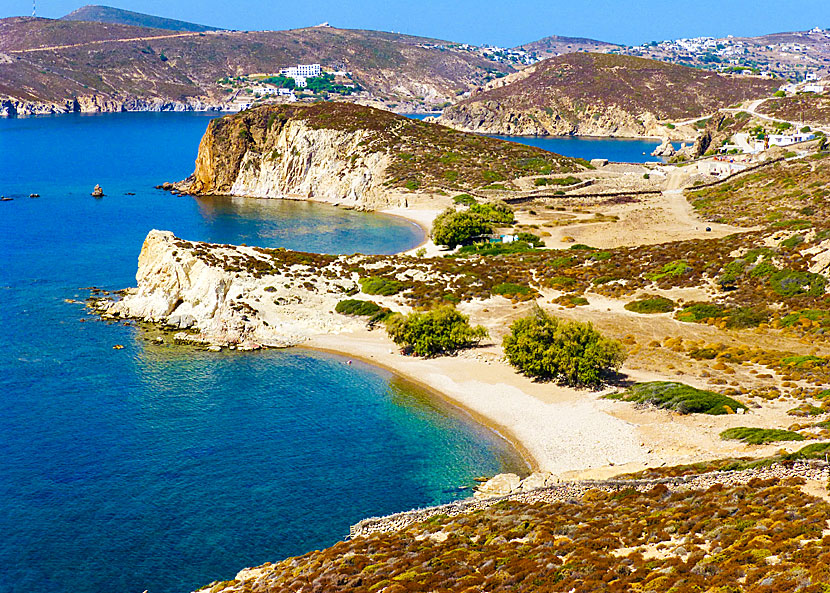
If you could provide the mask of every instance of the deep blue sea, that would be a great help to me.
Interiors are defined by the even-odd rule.
[[[492,137],[537,147],[544,150],[571,157],[589,159],[598,158],[605,158],[612,162],[642,163],[651,162],[662,162],[659,158],[650,155],[659,144],[660,140],[642,139],[614,138],[575,136],[511,136],[493,135]]]
[[[90,286],[114,289],[135,285],[136,260],[145,234],[152,228],[167,229],[184,238],[328,252],[390,253],[415,246],[422,232],[404,220],[306,203],[240,199],[176,197],[152,188],[157,183],[185,178],[192,170],[198,142],[211,116],[200,114],[131,114],[0,119],[0,193],[15,200],[0,203],[0,539],[0,593],[187,592],[216,579],[231,579],[238,569],[328,546],[348,533],[348,526],[362,518],[467,497],[472,477],[525,468],[513,450],[499,437],[411,385],[382,370],[359,363],[347,366],[341,357],[302,350],[212,353],[147,341],[148,329],[94,319],[82,305]],[[88,194],[98,182],[108,195],[98,200]]]

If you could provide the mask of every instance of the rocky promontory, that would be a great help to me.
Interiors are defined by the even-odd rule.
[[[194,174],[186,180],[174,185],[175,189],[192,195],[220,194],[268,198],[310,199],[365,209],[404,205],[409,194],[447,189],[460,191],[540,173],[581,171],[587,167],[585,161],[565,157],[535,148],[459,132],[431,123],[409,119],[386,111],[348,103],[319,103],[315,104],[269,105],[212,121],[201,141]]]
[[[510,75],[508,83],[484,90],[444,110],[439,122],[457,129],[481,133],[523,135],[570,135],[636,137],[669,137],[675,140],[691,140],[697,135],[693,129],[680,126],[668,128],[661,123],[703,116],[740,101],[767,95],[776,87],[775,82],[753,78],[736,78],[651,60],[610,54],[573,53],[542,61],[518,75]]]

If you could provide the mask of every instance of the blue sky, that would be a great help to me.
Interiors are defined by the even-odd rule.
[[[678,2],[671,0],[433,0],[403,3],[386,0],[318,0],[289,2],[280,0],[86,0],[122,8],[211,25],[239,29],[283,29],[307,26],[327,21],[334,26],[394,31],[469,43],[513,46],[553,34],[586,37],[628,44],[693,36],[755,35],[773,32],[803,30],[818,26],[830,29],[830,0],[702,0]],[[84,0],[38,0],[38,16],[58,17],[79,7]],[[0,0],[0,16],[24,15],[31,13],[31,0]]]

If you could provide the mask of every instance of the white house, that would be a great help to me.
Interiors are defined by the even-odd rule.
[[[825,88],[823,84],[807,84],[801,89],[805,92],[823,93]]]
[[[814,133],[803,133],[799,132],[791,135],[769,135],[769,142],[770,146],[788,146],[794,144],[811,140],[815,138]]]
[[[816,73],[807,73],[805,77],[805,81],[809,82],[818,80],[818,77]]]

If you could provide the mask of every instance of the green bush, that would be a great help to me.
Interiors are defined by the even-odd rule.
[[[656,281],[668,277],[677,277],[692,269],[687,262],[681,260],[677,260],[666,264],[657,272],[649,273],[645,275],[649,280]]]
[[[535,248],[540,248],[544,246],[544,241],[538,236],[528,232],[520,232],[516,235],[519,242],[525,242],[531,245]]]
[[[676,315],[677,319],[684,322],[698,323],[710,318],[717,318],[725,315],[725,311],[721,306],[710,303],[694,303],[685,306]]]
[[[561,320],[545,313],[537,306],[531,315],[517,320],[511,326],[511,333],[504,338],[503,345],[508,361],[527,376],[543,380],[556,380],[568,385],[596,387],[602,385],[606,376],[621,367],[626,357],[624,349],[619,342],[604,337],[589,323]]]
[[[572,176],[568,176],[564,178],[545,178],[545,177],[534,179],[534,185],[538,187],[551,185],[558,186],[568,186],[573,185],[580,183],[580,179]]]
[[[380,306],[374,302],[356,299],[349,299],[338,302],[335,308],[335,312],[347,315],[366,316],[374,315],[381,310]]]
[[[725,440],[738,440],[750,444],[760,445],[774,442],[789,441],[802,441],[806,438],[799,433],[787,430],[740,427],[728,429],[720,433],[720,437]]]
[[[513,210],[503,201],[494,200],[482,204],[478,203],[470,205],[469,212],[478,215],[486,221],[495,224],[512,224],[515,220],[515,216]]]
[[[492,225],[482,217],[469,211],[463,212],[458,212],[450,208],[434,219],[431,233],[431,237],[436,244],[452,247],[471,242],[474,238],[494,233]]]
[[[676,306],[675,302],[668,298],[658,297],[645,298],[630,302],[625,305],[625,309],[636,313],[647,314],[664,313],[673,311]]]
[[[673,410],[683,414],[692,414],[696,413],[714,415],[721,415],[735,412],[739,409],[748,409],[745,405],[731,398],[715,392],[698,389],[682,383],[672,382],[650,382],[634,384],[629,390],[622,393],[605,396],[609,399],[615,399],[630,402],[653,405],[659,408]]]
[[[386,329],[392,340],[406,351],[419,356],[429,357],[445,353],[453,353],[461,349],[473,346],[488,335],[486,329],[481,326],[471,327],[468,318],[451,306],[443,306],[431,311],[421,313],[415,312],[405,316],[399,314],[391,316],[386,322]]]
[[[530,244],[524,241],[515,241],[510,243],[504,243],[500,242],[494,243],[477,243],[461,247],[456,254],[450,254],[444,257],[453,257],[473,255],[490,256],[520,253],[536,250],[536,246]]]
[[[764,308],[746,307],[741,307],[730,311],[726,323],[726,327],[733,329],[741,329],[760,326],[759,325],[768,321],[770,317],[770,312]]]
[[[786,92],[782,90],[777,90],[773,95],[774,97],[779,98],[784,97],[786,96]]]
[[[384,278],[373,276],[372,277],[360,279],[359,281],[362,291],[366,294],[373,295],[390,296],[396,294],[405,288],[404,284],[396,280],[391,280]]]
[[[469,206],[477,203],[476,199],[472,196],[468,194],[461,194],[454,197],[453,200],[456,204],[461,204]]]
[[[779,295],[785,297],[791,297],[805,295],[816,297],[823,295],[825,290],[826,280],[822,275],[809,272],[785,270],[780,270],[770,275],[770,284],[773,290]]]
[[[492,293],[496,295],[501,295],[510,298],[516,296],[532,294],[533,290],[529,286],[510,283],[501,283],[494,286],[491,290]]]

